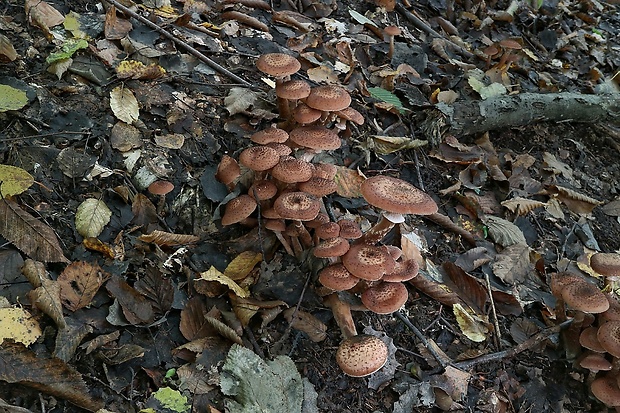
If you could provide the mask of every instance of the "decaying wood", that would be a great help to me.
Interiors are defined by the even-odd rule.
[[[516,95],[491,97],[485,100],[457,102],[450,104],[438,103],[433,110],[428,111],[426,120],[422,123],[422,129],[429,140],[434,144],[441,142],[444,135],[448,134],[457,136],[480,133],[497,129],[522,126],[542,121],[561,122],[578,122],[591,123],[620,122],[620,94],[616,93],[596,95],[587,95],[576,93],[551,93],[547,94],[529,93],[523,93]]]

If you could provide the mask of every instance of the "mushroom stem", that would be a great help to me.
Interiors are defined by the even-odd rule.
[[[383,215],[382,214],[381,220],[362,235],[359,239],[355,241],[355,244],[367,244],[374,245],[386,236],[394,226],[395,224]]]
[[[357,335],[357,331],[352,316],[351,309],[348,303],[341,300],[336,293],[332,293],[324,298],[324,304],[332,310],[335,320],[341,331],[343,338],[346,339]]]
[[[293,226],[296,230],[298,234],[300,241],[304,248],[310,248],[314,246],[314,243],[312,237],[301,221],[295,220],[293,222]]]
[[[289,243],[284,237],[280,231],[272,231],[275,233],[276,237],[283,246],[288,254],[292,256],[295,256],[295,254],[291,247]]]

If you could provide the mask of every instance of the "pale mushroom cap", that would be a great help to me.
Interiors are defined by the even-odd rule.
[[[597,253],[592,256],[590,260],[590,264],[593,270],[602,275],[607,276],[620,276],[620,254],[614,253]]]
[[[334,150],[340,148],[341,144],[341,141],[337,133],[323,126],[302,126],[291,131],[289,135],[291,141],[302,147],[318,150]]]
[[[343,87],[332,85],[326,85],[324,86],[319,86],[312,89],[309,95],[306,99],[306,104],[312,108],[323,111],[340,111],[349,106],[351,102],[351,98],[348,92]]]
[[[438,207],[434,200],[426,193],[405,181],[392,177],[379,175],[366,179],[361,185],[360,189],[363,196],[368,203],[376,207],[390,212],[402,214],[409,214],[428,215],[438,212]]]
[[[602,347],[610,354],[615,357],[620,357],[620,321],[609,321],[602,325],[598,327],[597,338]]]
[[[218,166],[215,176],[218,181],[226,185],[231,183],[240,176],[240,168],[238,162],[233,158],[227,155],[224,155],[221,160]]]
[[[362,334],[351,337],[343,341],[340,345],[336,353],[336,361],[345,374],[354,377],[363,377],[371,374],[377,371],[386,364],[388,356],[388,348],[382,340],[374,336]]]
[[[566,304],[577,310],[593,314],[597,314],[606,311],[609,307],[609,302],[606,296],[598,287],[591,283],[584,280],[581,282],[575,282],[564,287],[561,294]]]
[[[311,89],[310,85],[304,80],[290,80],[277,85],[275,89],[276,95],[281,98],[289,100],[294,100],[303,99],[307,97],[310,93]]]
[[[256,67],[262,72],[275,77],[284,77],[289,76],[297,72],[301,67],[300,62],[295,58],[289,55],[282,53],[268,53],[259,57],[256,62]]]
[[[276,143],[285,143],[288,139],[288,133],[284,130],[279,128],[271,127],[259,131],[251,135],[250,139],[257,144],[264,145],[275,142]]]
[[[233,199],[227,203],[225,213],[222,217],[221,220],[222,225],[225,226],[240,222],[251,215],[256,208],[257,204],[253,197],[247,195],[241,195],[238,197]]]
[[[151,194],[156,195],[165,195],[172,191],[174,188],[174,184],[168,181],[163,180],[159,180],[154,182],[149,185],[148,190]]]
[[[339,237],[336,237],[322,240],[314,249],[313,253],[315,257],[322,258],[339,257],[345,254],[349,250],[350,246],[347,240],[343,238]]]
[[[327,266],[319,272],[319,282],[324,286],[335,291],[344,291],[353,288],[361,280],[353,275],[340,263]]]
[[[395,262],[385,248],[366,244],[358,244],[350,247],[349,251],[342,257],[342,262],[349,271],[357,277],[371,281],[379,280],[385,274],[394,270]]]
[[[280,195],[274,203],[274,210],[282,217],[280,218],[304,221],[308,221],[313,219],[318,215],[320,208],[320,202],[315,196],[302,192],[291,192]]]
[[[397,261],[394,270],[383,277],[382,280],[388,282],[394,282],[398,283],[410,280],[417,276],[419,269],[419,265],[417,261],[413,259],[402,261]]]
[[[272,177],[282,182],[289,183],[295,183],[308,181],[312,177],[313,167],[309,162],[291,157],[281,157],[279,162],[274,166],[271,172]]]
[[[620,406],[620,389],[618,386],[616,377],[612,375],[607,375],[595,379],[591,385],[591,391],[596,398],[609,407]]]
[[[337,189],[337,185],[334,180],[321,178],[317,177],[312,177],[306,181],[299,184],[298,188],[303,191],[309,193],[318,197],[322,197],[334,193]]]
[[[278,189],[274,182],[267,180],[259,180],[254,182],[248,190],[248,194],[257,200],[262,201],[273,198],[277,193]]]
[[[255,171],[264,171],[273,168],[279,161],[280,157],[274,149],[266,146],[252,146],[242,151],[239,156],[239,162],[246,167]]]
[[[361,296],[362,303],[370,310],[378,314],[389,314],[398,310],[404,305],[408,298],[408,292],[404,284],[396,282],[382,282],[367,289]]]

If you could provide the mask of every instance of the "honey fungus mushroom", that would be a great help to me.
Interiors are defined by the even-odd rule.
[[[407,182],[400,179],[387,176],[378,175],[367,179],[361,185],[360,190],[365,200],[371,205],[384,211],[381,220],[377,224],[364,234],[360,240],[363,242],[373,244],[382,239],[393,227],[395,223],[400,222],[404,219],[402,214],[428,215],[436,213],[438,209],[437,205],[433,199],[426,193]]]
[[[267,53],[259,57],[256,62],[256,67],[263,73],[273,76],[276,82],[276,88],[285,82],[290,80],[290,76],[298,71],[301,67],[300,62],[292,56],[282,53]],[[281,118],[286,119],[290,117],[289,103],[287,99],[278,97],[278,108]]]
[[[256,208],[257,204],[253,197],[246,194],[230,200],[226,206],[225,214],[221,217],[221,222],[223,226],[231,225],[240,222],[249,217]]]

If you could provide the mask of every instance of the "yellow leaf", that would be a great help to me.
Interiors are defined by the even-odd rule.
[[[123,122],[131,124],[139,119],[139,106],[137,100],[133,94],[129,89],[119,85],[110,92],[110,107],[116,117]]]
[[[34,178],[26,171],[20,168],[8,165],[0,165],[0,194],[2,197],[6,197],[20,194],[27,190],[34,182]]]
[[[14,341],[22,343],[27,346],[36,341],[41,334],[40,326],[30,313],[20,308],[2,308],[0,311],[0,343],[4,341],[7,338],[13,339]]]
[[[227,276],[222,273],[213,266],[207,271],[200,273],[201,279],[207,281],[214,281],[226,286],[231,289],[234,293],[240,297],[248,297],[249,293],[245,290],[240,287],[237,283]]]
[[[96,237],[100,235],[104,227],[109,223],[112,213],[104,202],[93,198],[89,198],[79,205],[76,212],[75,223],[78,233],[84,237]]]
[[[244,278],[252,271],[256,264],[262,261],[262,254],[250,251],[245,251],[240,254],[234,259],[230,263],[224,271],[224,275],[235,281],[240,280]]]
[[[474,314],[470,314],[461,304],[457,303],[453,305],[453,311],[456,317],[457,322],[462,332],[471,340],[475,342],[482,342],[486,340],[486,335],[488,332],[487,323],[483,320]]]

